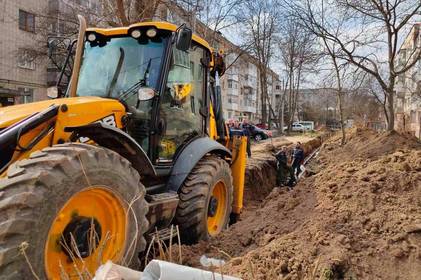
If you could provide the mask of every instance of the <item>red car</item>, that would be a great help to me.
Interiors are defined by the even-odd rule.
[[[260,128],[263,129],[267,130],[268,128],[268,124],[258,123],[260,124],[256,124],[255,126]]]

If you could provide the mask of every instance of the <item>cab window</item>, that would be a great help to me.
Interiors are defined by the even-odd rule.
[[[181,51],[175,48],[173,50],[173,54],[165,91],[161,101],[160,114],[161,121],[164,125],[164,132],[160,142],[158,154],[160,162],[171,161],[176,151],[183,143],[196,136],[201,134],[203,122],[203,118],[200,114],[200,109],[203,105],[204,75],[204,68],[201,62],[205,55],[205,50],[199,46],[192,46],[189,51]]]

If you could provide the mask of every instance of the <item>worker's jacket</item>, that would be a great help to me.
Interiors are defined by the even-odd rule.
[[[287,164],[287,160],[288,161],[286,153],[283,151],[279,151],[275,156],[278,162],[279,163],[283,164]]]
[[[302,163],[302,162],[304,159],[304,151],[300,148],[294,148],[292,158],[293,156],[293,162],[298,163]]]

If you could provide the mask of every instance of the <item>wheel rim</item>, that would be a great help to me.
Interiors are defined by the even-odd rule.
[[[121,260],[125,245],[126,233],[126,211],[120,199],[110,190],[104,187],[99,186],[95,186],[80,192],[71,197],[62,209],[57,214],[50,228],[45,247],[44,257],[45,259],[45,271],[49,279],[60,279],[64,272],[72,279],[78,275],[81,271],[88,271],[93,276],[98,267],[106,261],[111,260],[114,262]]]
[[[263,138],[259,135],[256,135],[256,140],[259,141]]]
[[[208,231],[209,235],[214,236],[221,232],[225,224],[226,213],[227,209],[227,189],[225,185],[222,181],[216,183],[213,189],[211,197],[209,201],[207,219],[207,223]]]

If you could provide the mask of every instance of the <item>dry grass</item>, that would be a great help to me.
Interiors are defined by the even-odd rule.
[[[144,199],[143,198],[142,194],[139,194],[132,198],[131,202],[126,202],[128,209],[126,216],[126,220],[129,220],[129,213],[133,215],[134,223],[136,227],[134,236],[130,243],[125,255],[122,260],[121,264],[126,266],[131,263],[133,256],[137,253],[136,250],[137,246],[136,246],[138,241],[137,239],[139,235],[138,219],[134,209],[133,208],[134,203],[140,199]]]
[[[29,243],[27,242],[22,242],[19,247],[19,253],[23,255],[26,261],[26,262],[30,269],[32,274],[36,280],[40,280],[39,276],[36,274],[30,261],[26,253],[26,249],[29,247]]]
[[[166,241],[161,238],[159,232],[156,230],[152,237],[145,255],[144,265],[146,266],[150,260],[155,259],[171,262],[175,263],[182,264],[182,259],[181,240],[179,231],[178,226],[175,226],[176,236],[177,236],[178,258],[178,262],[176,262],[173,253],[173,240],[175,236],[173,236],[174,226],[172,225],[170,229],[170,237],[168,241],[168,246]]]
[[[61,247],[65,250],[70,259],[73,264],[73,270],[69,275],[68,271],[67,273],[61,263],[59,263],[61,275],[62,279],[72,279],[77,275],[77,279],[84,280],[89,280],[93,278],[93,276],[86,266],[86,264],[77,246],[74,236],[70,233],[70,245],[65,240],[63,235],[60,241]],[[89,254],[97,254],[97,265],[98,267],[103,264],[102,261],[102,255],[107,243],[108,243],[111,238],[110,232],[107,232],[101,242],[100,242],[98,234],[95,229],[93,221],[91,224],[89,231],[89,235],[90,239],[88,240]]]

